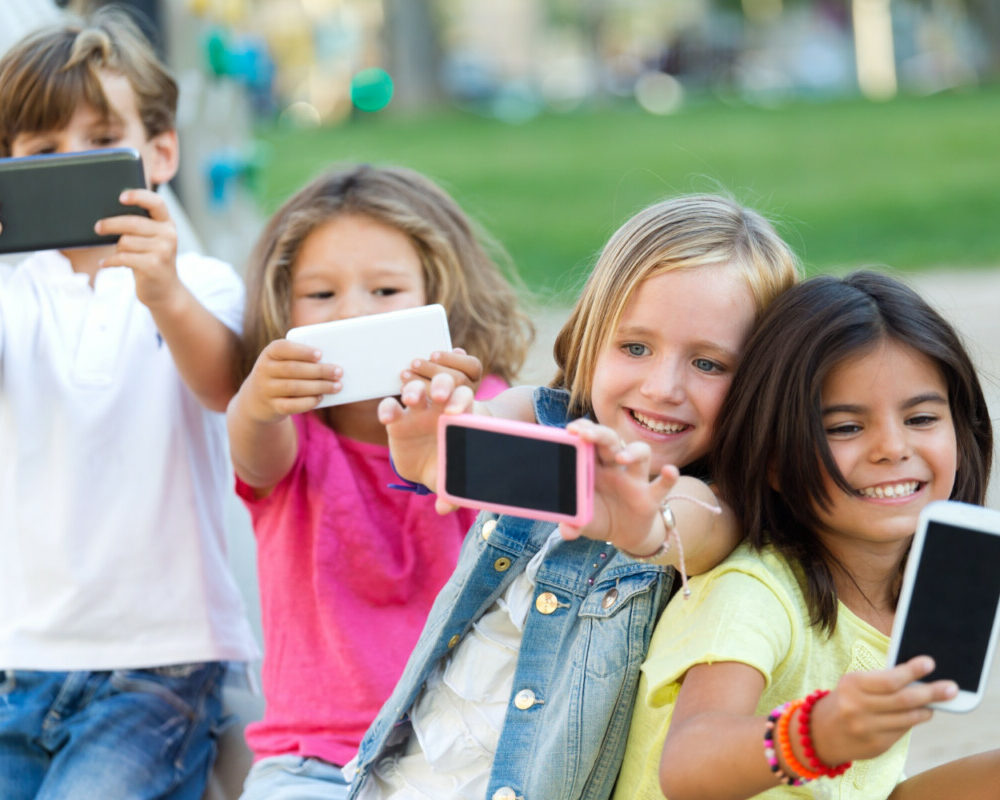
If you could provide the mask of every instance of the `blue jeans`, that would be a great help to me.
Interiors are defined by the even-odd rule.
[[[221,686],[224,667],[216,662],[145,669],[86,672],[0,671],[0,799],[11,800],[197,800],[202,796],[215,755],[215,734],[221,718]]]
[[[347,796],[349,784],[342,775],[341,768],[318,759],[289,755],[283,755],[262,759],[254,764],[244,784],[244,790],[240,800],[344,800]]]

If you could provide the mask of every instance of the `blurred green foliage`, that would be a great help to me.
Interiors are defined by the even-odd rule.
[[[258,192],[268,213],[320,170],[345,160],[400,164],[421,170],[438,181],[507,248],[527,285],[547,293],[575,290],[610,233],[640,207],[664,196],[695,191],[725,192],[765,213],[801,256],[809,272],[883,265],[896,269],[1000,266],[1000,87],[875,103],[859,100],[798,104],[768,109],[712,100],[692,104],[673,116],[655,117],[631,108],[541,116],[516,126],[459,111],[407,119],[388,113],[365,115],[337,127],[301,130],[273,125],[256,131],[268,154]]]

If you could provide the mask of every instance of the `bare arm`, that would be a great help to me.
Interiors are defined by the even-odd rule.
[[[95,227],[98,233],[120,235],[113,255],[103,260],[101,265],[117,265],[129,267],[134,273],[137,298],[148,307],[185,383],[205,407],[215,411],[223,411],[236,389],[235,367],[239,351],[238,336],[202,305],[181,282],[176,271],[177,241],[176,229],[163,198],[151,190],[137,189],[123,192],[122,203],[140,206],[149,213],[149,217],[131,214],[100,220]]]
[[[741,800],[778,785],[763,755],[763,735],[767,719],[754,715],[764,687],[764,677],[747,665],[727,662],[694,666],[685,675],[664,745],[660,767],[660,786],[670,800]],[[880,756],[909,729],[932,716],[927,704],[955,693],[952,682],[914,683],[934,668],[928,657],[918,657],[891,669],[850,673],[841,678],[836,689],[815,703],[810,729],[818,758],[828,765]],[[798,737],[792,737],[792,747],[800,762],[808,763]],[[779,756],[780,767],[787,775],[793,773]],[[798,727],[798,715],[791,720],[792,730]]]
[[[332,365],[319,363],[320,351],[282,339],[270,343],[260,355],[251,373],[228,405],[227,418],[231,455],[237,475],[257,491],[258,496],[266,495],[292,468],[298,449],[297,437],[290,415],[308,411],[316,407],[322,396],[339,390],[340,368]]]
[[[1000,750],[992,750],[952,761],[909,778],[898,785],[890,796],[888,800],[938,800],[949,797],[961,798],[965,800],[995,800],[1000,792]]]

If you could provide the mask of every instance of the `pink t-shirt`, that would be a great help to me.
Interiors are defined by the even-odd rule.
[[[245,739],[257,758],[286,754],[316,757],[341,766],[354,756],[364,733],[392,691],[417,640],[436,595],[453,571],[462,541],[476,514],[467,508],[442,517],[434,511],[434,496],[386,488],[388,483],[401,483],[391,469],[387,448],[341,437],[309,413],[293,417],[299,439],[298,455],[291,470],[266,498],[254,499],[253,490],[237,478],[237,491],[250,510],[257,543],[257,559],[264,640],[262,678],[266,707],[263,719],[247,726]],[[502,380],[490,375],[482,382],[478,397],[486,399],[506,387]]]

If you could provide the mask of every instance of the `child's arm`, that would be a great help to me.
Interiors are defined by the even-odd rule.
[[[680,568],[681,553],[686,574],[695,575],[709,570],[725,558],[739,542],[739,533],[734,516],[706,483],[688,476],[680,476],[676,467],[667,464],[652,481],[649,477],[650,448],[640,441],[623,446],[618,435],[611,429],[588,420],[577,420],[567,425],[568,430],[593,443],[596,449],[594,515],[589,525],[579,529],[563,524],[560,530],[565,538],[580,536],[610,542],[626,553],[645,557],[655,554],[667,542],[668,548],[655,562]],[[672,515],[681,546],[671,545],[665,517]],[[665,501],[669,509],[660,512]]]
[[[535,422],[531,387],[516,387],[505,391],[488,401],[474,401],[473,389],[465,384],[457,385],[453,376],[447,371],[434,376],[429,383],[421,379],[411,381],[404,386],[400,399],[385,397],[378,406],[379,419],[386,427],[393,464],[401,477],[424,484],[433,491],[437,485],[437,426],[441,414],[474,413],[532,422]],[[452,506],[438,500],[437,509],[441,514],[453,510]]]
[[[223,411],[236,389],[235,367],[239,351],[239,337],[199,302],[179,279],[176,268],[177,233],[164,199],[146,188],[125,191],[120,199],[123,204],[140,206],[150,213],[149,218],[130,214],[100,220],[94,228],[101,234],[116,234],[120,236],[113,256],[103,260],[101,266],[127,266],[134,272],[137,298],[149,308],[160,334],[168,346],[182,379],[205,407],[217,411]]]
[[[1000,783],[1000,750],[992,750],[952,761],[911,777],[899,784],[889,796],[889,800],[938,800],[951,797],[967,800],[996,800]]]
[[[755,714],[764,686],[764,676],[745,663],[725,662],[693,666],[684,676],[663,749],[659,773],[661,790],[672,800],[733,800],[750,797],[780,784],[764,756],[763,744],[767,718]],[[817,701],[813,708],[810,730],[817,757],[827,765],[880,756],[909,729],[932,716],[927,704],[950,697],[956,691],[953,682],[913,683],[931,672],[934,664],[928,657],[919,657],[891,669],[845,674],[834,691]],[[792,750],[801,763],[809,764],[798,735],[798,712],[790,723]],[[795,774],[779,753],[779,768],[786,774]]]
[[[227,421],[232,459],[237,476],[263,496],[286,475],[294,463],[298,446],[296,434],[290,415],[311,410],[319,403],[323,395],[339,391],[341,369],[333,365],[320,363],[321,351],[282,339],[271,342],[260,354],[251,372],[229,404],[227,411]]]

